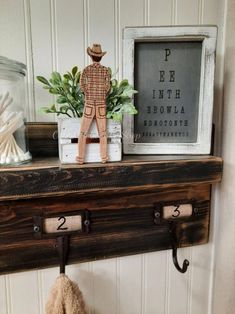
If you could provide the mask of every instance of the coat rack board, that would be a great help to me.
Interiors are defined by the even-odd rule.
[[[58,265],[59,259],[57,251],[58,237],[65,236],[70,240],[68,256],[68,263],[82,262],[173,248],[173,259],[177,268],[177,247],[182,247],[207,243],[209,236],[211,185],[221,180],[222,170],[222,161],[220,157],[206,156],[158,156],[130,156],[117,163],[61,166],[56,158],[36,160],[30,164],[13,168],[0,168],[0,274],[11,272]]]

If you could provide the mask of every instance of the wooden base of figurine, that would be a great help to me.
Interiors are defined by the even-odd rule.
[[[80,134],[81,118],[61,118],[58,120],[59,146],[59,154],[61,163],[79,163],[79,164],[86,163],[102,162],[100,154],[100,149],[99,136],[95,120],[92,123],[87,137],[86,144],[86,151],[84,160],[80,163],[80,161],[76,158],[79,156],[78,147],[78,135]],[[121,124],[117,122],[107,118],[107,151],[108,161],[111,162],[121,161],[122,157],[121,128]],[[107,163],[107,160],[103,161]]]

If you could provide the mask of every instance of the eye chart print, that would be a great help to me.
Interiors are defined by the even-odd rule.
[[[202,41],[179,41],[163,42],[135,42],[135,70],[134,85],[138,92],[135,97],[135,105],[138,111],[134,121],[134,142],[139,143],[194,143],[197,141],[198,125],[199,103],[202,45]]]

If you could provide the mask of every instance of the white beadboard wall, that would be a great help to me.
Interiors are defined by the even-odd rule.
[[[43,115],[39,112],[39,108],[54,101],[41,87],[35,79],[36,75],[48,76],[52,70],[66,71],[76,64],[81,68],[88,64],[89,60],[85,52],[87,46],[95,42],[101,42],[103,49],[109,51],[102,62],[106,65],[119,70],[117,76],[121,79],[122,67],[122,30],[123,26],[144,25],[215,24],[219,26],[219,35],[217,57],[215,119],[220,120],[223,74],[223,37],[225,0],[66,0],[0,0],[0,54],[26,63],[28,68],[28,118],[32,121],[52,121],[55,117]],[[211,239],[210,244],[179,250],[180,263],[185,258],[190,259],[190,266],[188,272],[182,275],[176,271],[172,264],[171,251],[159,252],[68,266],[67,271],[71,278],[77,282],[83,292],[89,308],[89,313],[96,314],[212,314],[211,307],[213,281],[214,251],[215,250],[213,221],[217,219],[213,213]],[[43,314],[46,300],[50,287],[58,274],[58,268],[48,269],[0,276],[0,314]]]

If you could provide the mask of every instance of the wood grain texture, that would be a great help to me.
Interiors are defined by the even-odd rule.
[[[38,200],[27,200],[11,201],[2,203],[0,209],[0,274],[9,272],[50,266],[58,264],[57,250],[55,246],[56,236],[47,234],[41,239],[35,239],[33,231],[34,221],[33,216],[51,217],[58,215],[71,215],[81,210],[89,210],[90,216],[90,233],[80,232],[71,234],[71,242],[69,263],[80,262],[133,254],[171,248],[171,240],[169,234],[169,225],[165,222],[159,225],[154,224],[154,208],[158,202],[185,199],[190,201],[193,197],[196,201],[198,212],[189,218],[176,221],[177,233],[181,238],[179,243],[180,247],[204,243],[208,241],[210,198],[210,185],[205,185],[198,187],[177,188],[147,193],[142,193],[131,195],[127,192],[109,197],[105,196],[64,197]]]
[[[45,156],[49,157],[53,157],[58,156],[58,138],[57,123],[48,123],[44,122],[39,123],[31,122],[26,124],[26,129],[28,140],[29,150],[33,157]]]
[[[222,170],[222,158],[210,156],[206,158],[197,157],[190,159],[166,160],[145,160],[145,156],[140,159],[127,159],[122,162],[113,163],[109,163],[105,165],[97,164],[77,166],[79,165],[60,166],[58,161],[53,160],[46,162],[42,159],[43,164],[36,162],[22,167],[10,168],[0,168],[0,200],[53,196],[62,195],[73,194],[96,191],[105,193],[109,190],[124,189],[136,189],[156,187],[170,187],[180,185],[203,184],[217,182],[221,180]]]

